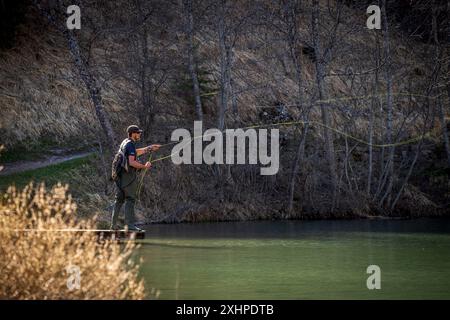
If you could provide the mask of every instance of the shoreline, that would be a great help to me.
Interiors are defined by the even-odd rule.
[[[313,219],[303,218],[305,219],[297,218],[273,219],[259,219],[237,220],[210,220],[188,221],[166,221],[162,220],[158,221],[153,221],[142,223],[135,224],[139,226],[162,225],[167,225],[171,224],[175,225],[184,224],[196,224],[219,223],[225,223],[248,222],[265,222],[298,221],[354,221],[363,220],[380,221],[384,220],[389,221],[414,220],[425,219],[450,219],[450,213],[438,215],[436,214],[432,215],[414,216],[392,216],[394,217],[386,216],[367,216],[353,217],[326,217],[317,219]]]

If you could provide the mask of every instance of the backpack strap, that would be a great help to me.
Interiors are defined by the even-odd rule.
[[[123,140],[119,148],[119,151],[117,151],[123,155],[123,156],[122,166],[125,170],[127,173],[129,170],[128,163],[128,159],[125,154],[125,148],[127,145],[127,144],[131,142],[131,139],[127,138]]]
[[[127,138],[123,140],[119,148],[119,151],[124,151],[125,146],[130,142],[131,142],[131,139]]]

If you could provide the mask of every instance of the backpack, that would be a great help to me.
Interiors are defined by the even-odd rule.
[[[113,159],[112,163],[111,178],[113,181],[117,181],[119,178],[119,176],[123,168],[127,173],[128,171],[128,161],[126,158],[124,151],[125,147],[131,140],[129,139],[125,139],[121,144]]]

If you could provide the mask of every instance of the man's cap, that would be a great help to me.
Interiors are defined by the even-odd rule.
[[[144,131],[141,129],[136,125],[131,125],[127,128],[127,132],[128,134],[137,133],[141,133]]]

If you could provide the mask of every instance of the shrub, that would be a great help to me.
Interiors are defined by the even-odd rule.
[[[122,246],[112,241],[99,242],[94,232],[71,232],[75,229],[94,229],[94,219],[77,221],[75,217],[76,207],[67,191],[67,186],[56,185],[48,192],[43,184],[36,186],[30,184],[20,191],[13,187],[9,187],[6,193],[0,197],[0,299],[141,299],[145,297],[144,281],[138,279],[138,265],[133,262],[132,254],[137,246],[131,242]],[[79,270],[79,286],[72,286],[74,279],[73,270]]]

